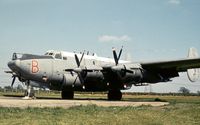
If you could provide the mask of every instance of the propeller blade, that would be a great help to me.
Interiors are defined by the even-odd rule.
[[[123,50],[123,45],[120,51],[118,57],[115,49],[115,48],[112,49],[113,53],[114,61],[115,59],[115,64],[118,65],[119,61],[120,58]]]
[[[74,69],[65,69],[64,71],[70,72],[74,71]]]
[[[115,48],[112,49],[113,53],[114,60],[116,65],[118,65],[118,59],[117,54]]]
[[[122,69],[123,71],[129,73],[133,74],[134,72],[132,70]]]
[[[78,76],[77,76],[74,81],[73,85],[74,87],[77,80]]]
[[[80,80],[81,84],[85,83],[84,82],[84,80],[81,74],[79,73],[78,72],[78,76]]]
[[[73,86],[74,86],[78,78],[79,78],[81,84],[83,85],[84,83],[84,81],[80,73],[77,73],[77,76],[74,81]]]
[[[3,72],[12,74],[14,72],[12,71],[5,71]]]
[[[123,50],[123,45],[118,56],[118,62],[120,58]]]
[[[124,64],[124,69],[123,70],[128,73],[135,73],[131,70],[127,69],[125,65]]]
[[[12,87],[13,87],[16,77],[17,76],[13,76],[13,80],[11,86]]]
[[[81,63],[84,56],[85,51],[84,51],[81,57],[80,62]]]
[[[80,66],[80,62],[78,57],[76,53],[75,55],[75,59],[78,67]]]
[[[80,65],[83,59],[85,51],[82,53],[82,55],[80,61],[78,57],[76,53],[75,55],[75,59],[78,67],[80,67]]]

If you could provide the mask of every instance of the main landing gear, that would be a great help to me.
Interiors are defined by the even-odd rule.
[[[113,101],[121,100],[122,96],[122,94],[120,90],[109,90],[108,95],[108,100],[115,100]]]
[[[74,91],[65,90],[63,89],[61,93],[62,99],[73,99],[74,97]]]

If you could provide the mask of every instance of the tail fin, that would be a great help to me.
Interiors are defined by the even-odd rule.
[[[188,77],[191,82],[193,82],[197,81],[200,75],[200,69],[199,68],[197,69],[188,69],[187,72]],[[198,54],[197,49],[194,48],[190,48],[188,53],[188,57],[189,59],[194,58],[198,58]]]

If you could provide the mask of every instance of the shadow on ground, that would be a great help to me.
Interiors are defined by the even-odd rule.
[[[166,102],[168,101],[158,98],[136,98],[132,97],[134,98],[124,98],[120,101],[127,102]],[[104,98],[102,98],[88,97],[90,98],[86,97],[76,97],[73,99],[71,100],[91,100],[108,101],[110,101]],[[51,100],[62,100],[61,98],[57,97],[48,97],[42,96],[44,97],[36,97],[36,99]],[[22,98],[25,96],[19,95],[13,95],[5,94],[2,96],[7,97]]]

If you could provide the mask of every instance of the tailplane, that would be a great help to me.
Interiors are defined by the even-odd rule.
[[[196,82],[198,79],[200,75],[200,69],[199,68],[197,69],[188,69],[187,72],[188,77],[191,82]],[[188,54],[188,59],[198,58],[198,54],[197,49],[193,48],[190,48]]]

